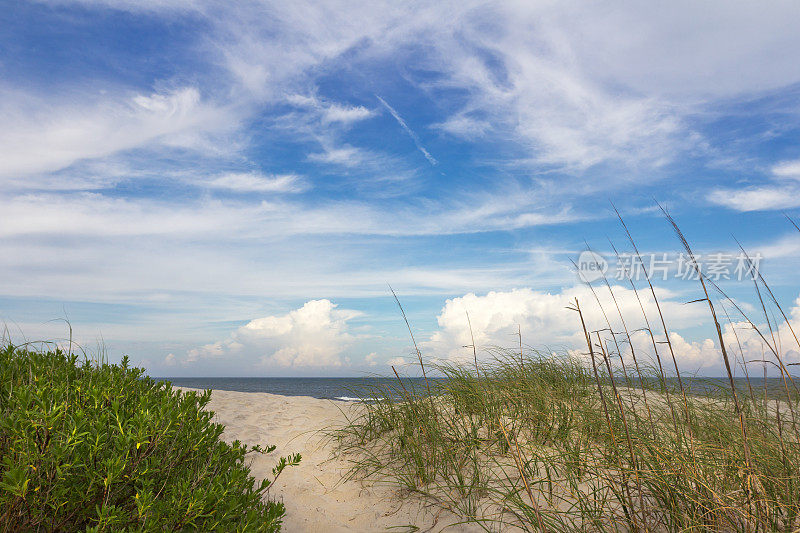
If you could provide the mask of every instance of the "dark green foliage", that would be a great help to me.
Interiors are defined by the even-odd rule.
[[[121,365],[93,364],[57,350],[41,352],[8,347],[0,351],[0,531],[110,531],[124,530],[279,531],[284,504],[264,499],[270,480],[257,484],[244,461],[247,452],[264,453],[273,449],[249,448],[237,441],[229,445],[220,439],[224,427],[211,421],[213,413],[204,410],[212,393],[183,393],[143,375],[143,369],[129,368],[125,358]],[[300,461],[298,455],[283,460],[273,473]]]

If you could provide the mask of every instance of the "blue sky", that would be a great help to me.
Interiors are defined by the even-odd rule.
[[[213,1],[198,0],[3,2],[0,14],[0,240],[0,315],[14,340],[65,338],[64,317],[88,350],[103,342],[114,359],[124,353],[156,375],[359,375],[410,362],[411,346],[387,284],[399,293],[427,357],[455,360],[470,354],[466,310],[479,346],[514,343],[518,324],[527,343],[567,350],[578,348],[577,321],[563,306],[577,296],[598,328],[602,317],[571,264],[588,245],[615,265],[609,239],[623,252],[630,250],[609,202],[619,207],[645,255],[682,251],[655,201],[667,207],[701,255],[739,252],[734,238],[763,259],[762,270],[791,319],[774,323],[785,336],[800,315],[795,274],[800,258],[800,234],[785,217],[800,219],[800,33],[800,9],[792,1],[763,4],[673,2],[653,7],[624,2],[440,3]],[[684,303],[698,297],[698,285],[669,276],[659,287],[686,371],[720,375],[721,361],[705,309]],[[750,284],[724,281],[724,289],[761,324]],[[750,331],[740,331],[747,357],[760,351]],[[623,307],[635,301],[629,285],[616,280]],[[787,337],[781,350],[800,360]]]

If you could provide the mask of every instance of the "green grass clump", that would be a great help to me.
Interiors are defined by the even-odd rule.
[[[265,453],[275,448],[248,447],[235,440],[231,445],[220,439],[224,427],[212,422],[213,413],[205,410],[212,391],[182,393],[169,385],[146,377],[142,369],[128,367],[127,358],[119,365],[79,362],[77,356],[57,350],[36,351],[9,346],[0,352],[0,531],[187,531],[278,531],[285,511],[283,504],[265,498],[271,480],[256,483],[244,459],[249,452]],[[283,459],[273,472],[276,477],[285,466],[298,463],[300,456]]]
[[[521,360],[518,352],[481,365],[479,376],[470,365],[429,365],[449,378],[429,381],[433,397],[406,392],[401,386],[383,391],[383,398],[404,397],[403,401],[382,400],[364,405],[360,414],[334,434],[345,457],[352,461],[354,476],[391,482],[493,532],[513,529],[541,531],[797,531],[800,526],[800,440],[787,405],[800,408],[797,395],[780,403],[757,396],[739,401],[744,411],[747,441],[743,437],[731,394],[723,389],[705,396],[687,395],[685,404],[677,387],[661,390],[658,378],[628,388],[623,374],[598,373],[600,388],[591,369],[567,356],[538,355],[531,352]]]
[[[799,532],[800,528],[800,386],[784,360],[786,342],[800,349],[800,337],[760,273],[752,279],[765,324],[750,316],[713,281],[703,275],[688,242],[672,218],[665,213],[694,267],[700,294],[689,302],[709,308],[726,374],[723,385],[709,381],[695,394],[681,375],[676,352],[654,288],[628,228],[620,218],[644,274],[646,284],[629,283],[638,300],[642,316],[625,317],[607,278],[599,288],[588,284],[604,319],[599,329],[589,330],[577,298],[568,308],[576,312],[576,328],[586,340],[582,348],[562,355],[522,349],[506,350],[494,349],[492,361],[480,363],[475,343],[469,364],[426,364],[415,343],[415,350],[427,386],[423,394],[407,389],[397,373],[397,385],[370,391],[370,396],[384,399],[369,403],[343,427],[331,432],[340,452],[352,462],[351,475],[392,482],[408,493],[414,493],[487,530],[643,532]],[[761,338],[762,359],[753,361],[739,341],[726,343],[721,322],[724,314],[733,333],[744,330]],[[766,372],[768,363],[779,372],[779,387],[768,394],[765,378],[763,394],[749,377],[752,364]],[[635,347],[628,325],[642,321],[652,350]],[[597,292],[609,290],[614,306],[605,310]],[[652,296],[656,312],[643,306],[640,293]],[[428,380],[425,366],[448,379]],[[774,316],[782,316],[789,333],[778,328]],[[744,384],[734,376],[738,369],[744,377]],[[734,324],[729,309],[736,311]]]

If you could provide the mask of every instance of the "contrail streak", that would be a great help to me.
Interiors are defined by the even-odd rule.
[[[376,94],[376,98],[381,102],[383,106],[387,109],[400,125],[413,140],[417,148],[425,157],[431,165],[436,166],[438,162],[426,149],[422,144],[418,136],[407,124],[403,118],[399,115],[395,109],[391,106],[382,98]]]

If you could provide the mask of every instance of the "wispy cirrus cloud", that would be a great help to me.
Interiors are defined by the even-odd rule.
[[[781,186],[760,185],[737,189],[716,189],[709,194],[708,199],[712,203],[730,208],[741,212],[754,211],[787,209],[800,207],[800,186],[794,185]]]
[[[58,171],[82,160],[101,159],[119,152],[153,144],[169,143],[173,146],[192,149],[198,134],[210,134],[228,131],[237,125],[240,115],[233,110],[204,101],[199,90],[193,86],[168,91],[127,96],[111,95],[96,97],[91,101],[50,100],[5,92],[1,110],[5,126],[0,133],[0,176],[11,178],[32,174]]]
[[[275,175],[266,175],[255,172],[244,173],[240,172],[232,172],[220,175],[204,183],[205,186],[214,189],[236,192],[260,192],[283,193],[298,193],[307,190],[308,186],[301,177],[293,174]]]
[[[287,101],[298,107],[316,111],[319,116],[319,120],[324,124],[331,124],[336,123],[348,126],[354,123],[368,119],[375,115],[374,111],[359,105],[347,105],[335,102],[330,102],[313,95],[308,96],[299,94],[295,94],[287,97]]]
[[[800,160],[790,160],[777,163],[770,170],[771,178],[764,183],[737,188],[718,188],[710,192],[707,198],[712,203],[742,212],[768,210],[779,210],[800,207]]]
[[[324,149],[324,151],[312,153],[307,156],[308,160],[316,162],[325,163],[347,167],[356,167],[363,163],[369,156],[365,150],[353,146],[345,145],[343,146],[331,146]]]
[[[796,180],[800,180],[800,159],[783,161],[773,166],[771,170],[773,175],[780,178],[786,178]]]
[[[246,198],[226,199],[199,197],[192,200],[186,199],[179,205],[160,199],[137,199],[113,198],[97,192],[79,192],[70,194],[50,193],[31,193],[0,199],[0,208],[9,218],[0,228],[0,237],[41,236],[63,236],[162,235],[185,236],[210,235],[223,236],[228,232],[239,236],[350,235],[421,236],[495,231],[589,220],[595,216],[564,207],[529,210],[523,197],[515,204],[506,201],[506,194],[469,196],[438,201],[435,206],[418,204],[412,201],[395,205],[392,211],[379,204],[372,206],[357,201],[341,200],[311,207],[290,199],[276,197],[252,201]],[[223,180],[218,186],[234,190],[292,192],[293,178],[277,177],[241,176],[236,174],[214,178]]]
[[[212,1],[173,3],[91,2],[87,3],[175,18],[188,12],[209,22],[212,31],[205,45],[229,74],[222,83],[238,101],[267,103],[279,101],[288,91],[313,84],[326,69],[349,65],[368,71],[390,58],[401,63],[415,60],[408,50],[425,47],[424,69],[434,74],[433,79],[409,80],[425,90],[454,89],[467,94],[444,121],[436,121],[446,133],[473,138],[489,132],[515,140],[530,151],[529,162],[580,172],[595,165],[611,162],[635,168],[669,163],[676,153],[699,146],[701,137],[686,119],[706,103],[722,98],[769,90],[799,81],[798,66],[772,50],[799,44],[788,24],[792,10],[780,4],[759,11],[746,6],[701,9],[689,3],[658,8],[658,14],[633,6],[599,10],[582,4],[441,4],[421,10],[414,6],[377,3],[344,9],[335,0],[288,6],[268,0],[256,0],[235,5]],[[330,105],[325,119],[331,123],[350,123],[367,117],[371,112],[362,106]],[[745,79],[734,74],[741,64],[751,65],[753,74]],[[387,108],[414,140],[414,133],[391,105]],[[433,158],[417,137],[415,142],[429,161]],[[730,50],[735,50],[743,63],[732,64]],[[478,112],[483,119],[466,118]]]

